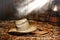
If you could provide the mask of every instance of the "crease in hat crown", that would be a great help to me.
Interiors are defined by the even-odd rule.
[[[24,18],[25,19],[23,19],[16,21],[16,24],[22,24],[27,21],[28,21],[28,20]]]

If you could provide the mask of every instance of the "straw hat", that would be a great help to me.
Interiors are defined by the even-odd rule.
[[[15,22],[16,24],[16,26],[17,28],[10,29],[9,32],[15,32],[24,33],[28,33],[36,30],[38,28],[34,25],[30,25],[27,19],[24,18],[24,19],[19,20]]]

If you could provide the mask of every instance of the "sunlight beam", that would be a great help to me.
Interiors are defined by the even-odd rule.
[[[33,1],[29,3],[29,4],[22,7],[17,8],[18,12],[23,14],[20,15],[26,14],[24,15],[26,15],[33,11],[34,10],[36,10],[36,7],[38,9],[42,8],[45,4],[49,2],[49,0],[33,0]]]

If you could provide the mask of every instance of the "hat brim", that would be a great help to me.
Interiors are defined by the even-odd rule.
[[[37,27],[32,25],[30,28],[23,31],[18,30],[15,28],[9,30],[9,32],[13,32],[22,33],[27,33],[35,31],[37,28]]]

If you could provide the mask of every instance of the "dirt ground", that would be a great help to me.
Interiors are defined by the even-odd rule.
[[[59,36],[60,38],[60,26],[56,26],[52,25],[47,22],[40,22],[29,20],[31,21],[29,21],[31,25],[36,25],[38,29],[35,31],[31,33],[27,33],[23,34],[17,33],[13,34],[15,33],[8,33],[8,32],[11,28],[15,28],[16,27],[14,22],[5,21],[1,21],[0,24],[0,40],[60,40]],[[38,32],[42,32],[40,31],[45,31],[47,33],[42,33],[44,32],[40,33]],[[39,29],[40,29],[40,30],[39,31]],[[37,32],[39,33],[36,33]]]

